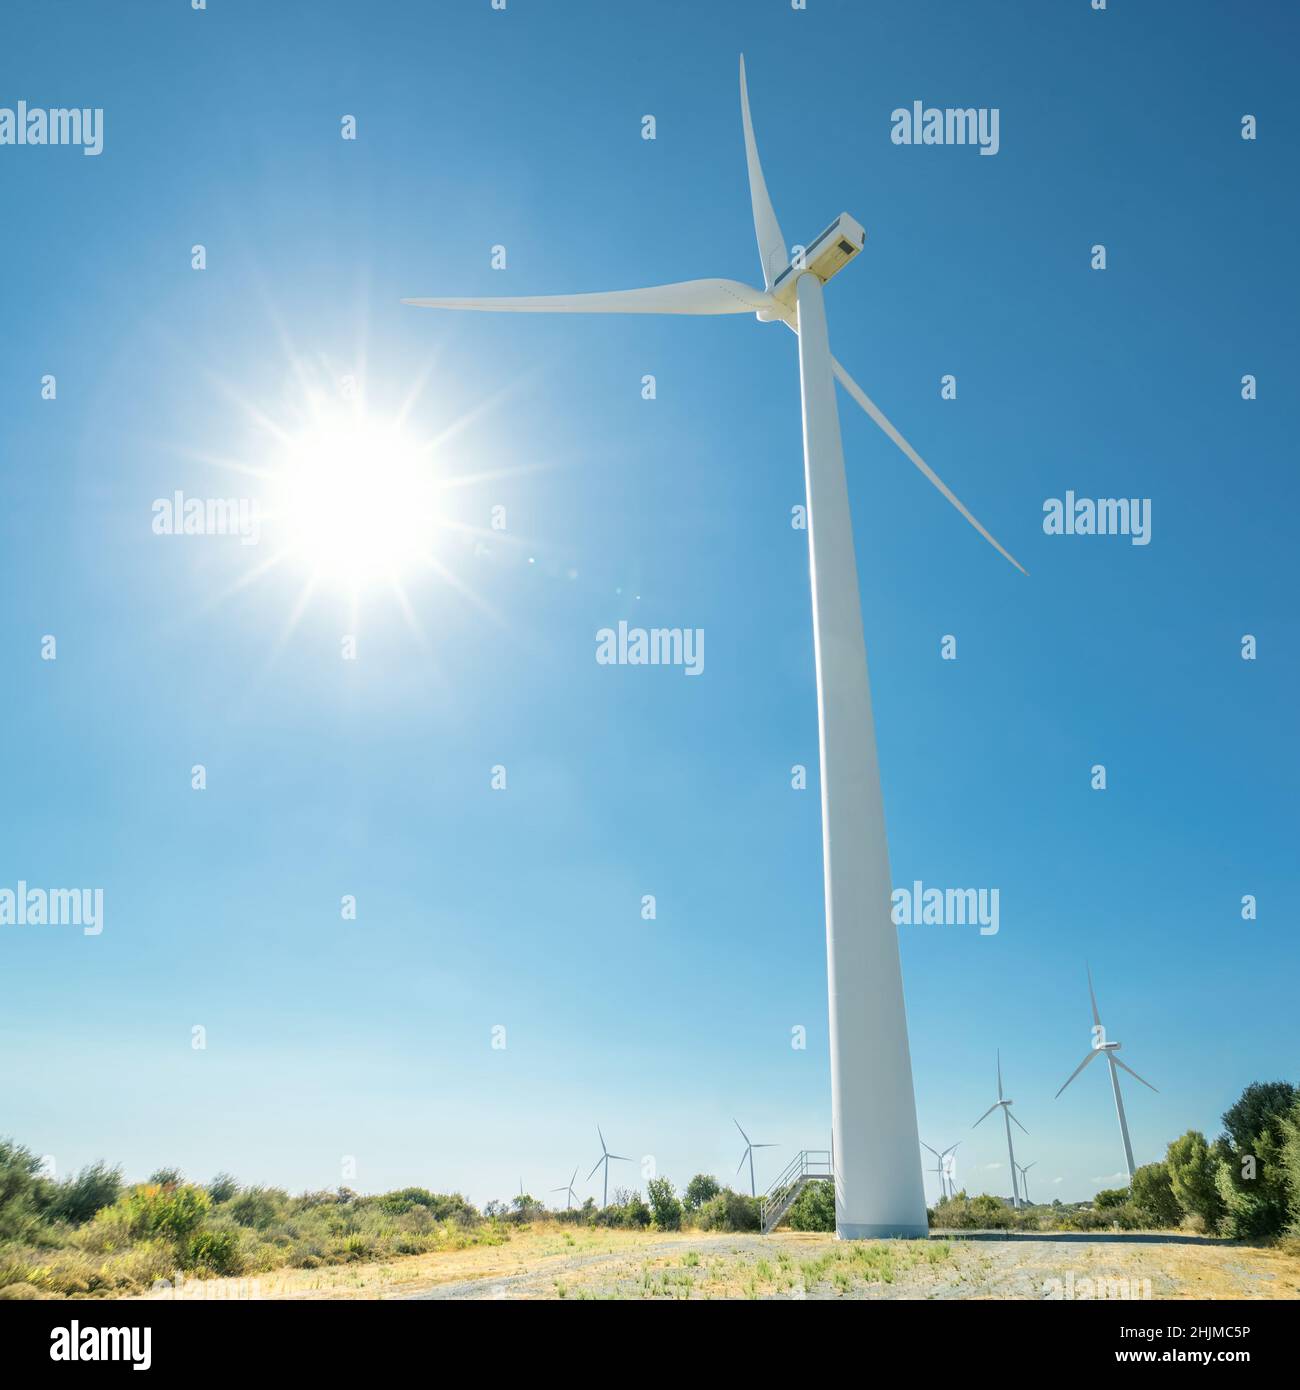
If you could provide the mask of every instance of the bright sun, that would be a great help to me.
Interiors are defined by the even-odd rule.
[[[396,427],[364,418],[319,422],[290,442],[281,475],[284,495],[276,508],[283,520],[285,542],[289,553],[319,581],[359,588],[384,578],[396,582],[402,574],[431,558],[437,521],[437,491],[429,452],[415,447]]]

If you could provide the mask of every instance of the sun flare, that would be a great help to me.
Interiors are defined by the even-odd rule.
[[[290,441],[279,473],[283,494],[276,509],[283,519],[287,552],[321,582],[361,587],[381,579],[395,580],[431,556],[437,524],[437,488],[429,452],[414,445],[396,426],[360,417],[318,422]]]

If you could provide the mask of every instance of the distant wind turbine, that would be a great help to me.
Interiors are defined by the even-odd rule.
[[[1002,1108],[1003,1111],[1011,1170],[1013,1208],[1019,1209],[1019,1197],[1017,1179],[1017,1170],[1014,1154],[1010,1124],[1012,1120],[1026,1133],[1025,1127],[1011,1113],[1012,1100],[1003,1096],[1003,1088],[999,1050],[997,1056],[997,1069],[998,1099],[975,1123],[972,1128],[976,1127],[995,1110]]]
[[[763,276],[762,288],[719,277],[605,292],[515,297],[406,298],[403,303],[437,310],[536,313],[719,315],[753,314],[761,323],[782,323],[798,336],[815,679],[818,709],[829,1014],[829,1052],[837,1235],[843,1239],[926,1238],[927,1224],[897,929],[890,916],[891,875],[863,628],[858,570],[835,382],[974,529],[1019,571],[1024,569],[960,501],[831,352],[822,287],[862,252],[867,232],[845,211],[808,242],[788,246],[775,214],[758,155],[742,55],[739,72],[741,117],[753,220]],[[825,152],[842,160],[842,146],[815,142],[800,150],[800,160]],[[714,253],[731,255],[734,239],[721,237]]]
[[[570,1209],[576,1198],[573,1185],[577,1175],[578,1169],[576,1166],[572,1176],[568,1185],[551,1189],[552,1192],[567,1192],[566,1210]]]
[[[1019,1169],[1022,1185],[1022,1194],[1026,1205],[1030,1205],[1030,1199],[1028,1191],[1027,1173],[1029,1169],[1036,1165],[1037,1160],[1025,1165],[1021,1165]]]
[[[936,1166],[934,1170],[939,1177],[941,1199],[955,1194],[955,1183],[953,1187],[953,1194],[949,1190],[949,1180],[952,1174],[952,1164],[949,1160],[949,1156],[959,1147],[960,1141],[941,1152],[934,1149],[926,1143],[921,1146],[936,1157]]]
[[[1093,1020],[1092,1048],[1056,1094],[1057,1098],[1089,1063],[1103,1053],[1108,1063],[1114,1098],[1124,1149],[1129,1182],[1132,1183],[1135,1166],[1116,1067],[1122,1068],[1150,1089],[1158,1093],[1157,1089],[1116,1056],[1121,1047],[1120,1041],[1107,1041],[1104,1027],[1100,1020],[1090,968],[1086,966]]]
[[[602,1207],[608,1206],[608,1165],[610,1161],[632,1161],[632,1159],[609,1152],[603,1138],[603,1134],[598,1125],[598,1133],[602,1148],[602,1155],[589,1174],[589,1181],[597,1169],[604,1165],[604,1182]]]
[[[777,1145],[769,1143],[760,1143],[756,1144],[750,1141],[746,1133],[739,1125],[737,1121],[733,1118],[734,1123],[745,1141],[746,1147],[736,1171],[738,1174],[748,1158],[751,1180],[751,1195],[756,1196],[753,1160],[753,1152],[754,1148],[773,1147]]]

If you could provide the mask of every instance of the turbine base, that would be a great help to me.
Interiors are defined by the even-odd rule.
[[[836,1239],[841,1240],[916,1239],[926,1239],[929,1235],[928,1225],[837,1223]]]

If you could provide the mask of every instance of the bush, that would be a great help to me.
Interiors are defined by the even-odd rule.
[[[1099,1210],[1121,1207],[1130,1201],[1130,1192],[1128,1188],[1099,1190],[1094,1197],[1094,1207]]]
[[[234,1276],[243,1272],[244,1266],[237,1232],[229,1228],[200,1230],[190,1240],[186,1268],[209,1271],[219,1276]]]
[[[1168,1166],[1163,1162],[1155,1162],[1138,1168],[1132,1179],[1132,1204],[1145,1216],[1148,1226],[1163,1229],[1173,1229],[1179,1226],[1183,1215],[1181,1207],[1173,1191]]]
[[[122,1184],[122,1171],[120,1167],[109,1168],[103,1161],[82,1168],[76,1176],[59,1185],[54,1191],[49,1207],[49,1215],[54,1219],[80,1225],[92,1219],[98,1211],[115,1203],[120,1195]]]
[[[197,1186],[185,1185],[173,1187],[154,1184],[139,1184],[121,1197],[118,1204],[125,1209],[130,1233],[133,1237],[164,1236],[183,1243],[202,1223],[210,1207],[208,1194]]]
[[[698,1211],[702,1206],[720,1193],[721,1187],[716,1178],[710,1175],[697,1174],[689,1182],[683,1195],[683,1206],[688,1213]]]
[[[794,1230],[808,1231],[833,1232],[836,1228],[835,1196],[834,1183],[827,1181],[816,1181],[806,1184],[792,1205],[785,1219],[786,1223]]]
[[[241,1189],[226,1205],[229,1218],[239,1225],[260,1230],[267,1228],[278,1219],[288,1202],[287,1194],[279,1190],[253,1186]]]
[[[384,1194],[377,1199],[377,1204],[384,1212],[394,1215],[401,1215],[416,1209],[426,1210],[436,1221],[454,1220],[464,1224],[478,1219],[478,1211],[460,1194],[438,1194],[419,1187],[411,1187]]]
[[[1165,1162],[1170,1176],[1171,1188],[1185,1216],[1199,1218],[1205,1231],[1215,1232],[1223,1214],[1224,1206],[1218,1189],[1216,1177],[1216,1162],[1204,1137],[1199,1131],[1190,1130],[1168,1145]]]
[[[698,1211],[697,1222],[701,1229],[739,1232],[759,1230],[760,1226],[758,1199],[739,1193],[725,1187],[721,1192],[706,1202]]]
[[[647,1187],[654,1225],[661,1230],[680,1230],[683,1211],[682,1204],[677,1198],[671,1181],[666,1176],[649,1179]]]
[[[209,1197],[214,1204],[224,1203],[232,1199],[239,1192],[239,1185],[235,1177],[228,1173],[223,1172],[216,1175],[209,1184],[207,1189]]]
[[[649,1226],[652,1218],[651,1210],[638,1193],[622,1194],[615,1194],[623,1199],[597,1211],[594,1216],[594,1224],[607,1227],[637,1229],[643,1229]]]

